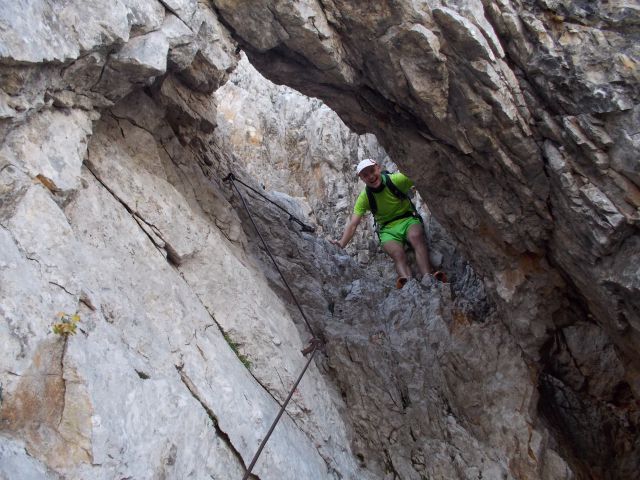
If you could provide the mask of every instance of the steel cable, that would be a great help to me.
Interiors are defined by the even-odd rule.
[[[236,177],[231,173],[223,180],[231,180],[236,181],[255,193],[281,210],[289,215],[289,219],[297,223],[301,226],[303,231],[311,233],[315,232],[315,228],[306,224],[294,216],[279,204],[270,199],[266,196],[260,192]]]
[[[317,345],[315,345],[301,373],[287,396],[271,426],[261,443],[245,473],[242,480],[247,480],[261,453],[284,412],[298,385],[306,372],[318,349]]]
[[[283,274],[258,228],[248,207],[244,198],[235,184],[235,180],[241,183],[233,174],[229,174],[229,176],[225,178],[230,180],[235,190],[238,194],[253,226],[261,241],[267,253],[274,265],[300,313],[312,337],[316,338],[315,333],[308,320],[302,308]],[[280,208],[286,212],[281,206]]]
[[[303,354],[310,355],[304,367],[287,396],[264,438],[246,470],[242,480],[248,480],[252,470],[260,456],[267,442],[285,411],[288,404],[314,357],[321,343],[310,324],[301,306],[289,285],[256,224],[245,200],[235,183],[237,181],[273,204],[290,215],[290,219],[292,219],[301,225],[304,231],[314,231],[313,227],[309,227],[291,215],[286,210],[234,176],[231,172],[224,180],[230,181],[233,187],[240,198],[244,208],[269,257],[273,263],[287,289],[298,309],[312,337],[309,347],[303,349]]]

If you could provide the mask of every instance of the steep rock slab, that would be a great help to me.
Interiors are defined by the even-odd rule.
[[[80,239],[84,233],[96,238],[100,229],[98,223],[76,232],[47,190],[37,183],[20,201],[3,228],[2,282],[3,344],[8,349],[2,356],[6,363],[2,372],[3,398],[1,425],[4,432],[25,439],[27,452],[47,465],[46,478],[57,478],[50,468],[78,478],[112,478],[116,470],[126,477],[130,464],[140,478],[149,478],[162,451],[146,451],[144,455],[136,450],[148,443],[134,436],[153,432],[143,425],[170,425],[168,412],[174,412],[173,435],[178,438],[190,411],[195,412],[194,422],[205,427],[203,432],[211,431],[204,420],[208,415],[194,407],[178,414],[167,391],[151,392],[141,415],[131,415],[132,407],[143,405],[145,393],[135,388],[134,383],[143,381],[130,366],[117,361],[120,346],[127,352],[130,347],[119,343],[118,334],[112,336],[110,330],[96,332],[95,318],[105,322],[101,314],[93,314],[99,306],[114,311],[98,292],[123,290],[102,278],[94,286],[87,276],[108,274],[109,266],[100,264],[100,254],[117,270],[116,278],[123,280],[121,263],[113,260],[122,256],[103,248],[95,254]],[[82,333],[65,342],[48,334],[56,309],[68,312],[80,311]],[[118,231],[117,217],[106,216],[109,196],[96,200],[96,208],[102,212],[94,218],[104,218],[104,230],[116,234],[110,238],[133,239],[132,231]],[[173,364],[168,364],[169,372],[173,372],[175,389],[185,400],[192,399],[177,377]],[[118,440],[106,434],[108,421],[120,425],[119,431],[128,433]],[[128,305],[122,311],[139,312],[138,319],[144,317],[146,309]],[[92,219],[89,208],[80,208],[78,217],[84,221]],[[223,471],[232,471],[235,460],[232,454]],[[133,454],[129,461],[120,456],[123,447]],[[163,449],[163,435],[154,435],[159,450]],[[184,467],[185,475],[195,467],[191,458]],[[146,369],[134,355],[133,361],[142,373]],[[102,393],[90,379],[105,387]],[[127,406],[121,401],[128,396],[132,403]],[[220,459],[224,456],[226,447],[221,446]],[[202,443],[198,441],[193,446],[195,452]],[[84,341],[97,343],[89,348]],[[123,375],[130,378],[133,384],[124,380]],[[166,406],[160,402],[167,398]]]
[[[269,334],[265,340],[272,350],[252,353],[252,359],[261,366],[254,374],[272,388],[272,395],[259,385],[236,357],[203,304],[160,252],[153,236],[139,224],[139,217],[153,215],[148,205],[189,207],[165,178],[177,178],[176,172],[163,175],[155,149],[128,151],[126,142],[149,134],[121,119],[121,129],[106,143],[113,119],[107,116],[90,139],[89,155],[95,174],[83,169],[80,186],[62,211],[49,190],[35,183],[6,216],[3,232],[11,232],[2,253],[27,252],[21,263],[3,257],[4,274],[26,279],[32,262],[45,268],[44,279],[55,278],[29,301],[29,289],[2,293],[16,302],[15,320],[3,332],[3,344],[16,346],[16,356],[6,366],[3,378],[5,400],[1,417],[3,431],[27,439],[28,451],[57,472],[81,478],[110,478],[114,475],[154,478],[158,475],[241,477],[241,458],[249,459],[278,407],[271,395],[283,396],[301,358],[294,345],[303,345],[290,323],[274,312],[281,336],[289,329],[286,348],[277,348]],[[325,458],[348,477],[350,457],[338,439],[339,421],[328,398],[320,394],[323,382],[315,372],[301,389],[297,404],[301,410],[320,417],[312,423],[319,430],[327,421],[337,426],[327,440],[318,430],[313,443],[288,416],[284,418],[256,471],[261,478],[331,478],[327,465],[317,450],[319,441],[330,443]],[[52,315],[50,302],[42,302],[41,295],[48,291],[58,294],[52,302],[63,310],[81,312],[81,333],[65,341],[51,337],[44,341]],[[148,187],[143,204],[128,192],[115,195],[116,183],[127,178],[112,176],[112,189],[99,176],[106,161],[114,172],[124,163],[137,173],[136,188]],[[205,278],[212,273],[211,264],[202,271],[199,262],[208,257],[215,262],[224,257],[230,275],[239,270],[232,250],[224,251],[225,238],[210,233],[211,244],[204,247],[195,272]],[[158,221],[157,236],[170,238],[177,252],[192,244],[186,228],[176,230]],[[246,318],[262,318],[263,309],[250,294],[239,319],[243,322],[231,332],[257,330]],[[203,296],[223,319],[233,312],[220,308],[229,300],[225,290],[215,290]],[[274,374],[261,363],[267,357],[277,356],[286,360],[278,363],[280,384],[265,377]],[[196,222],[187,215],[174,217],[178,227],[192,227]],[[37,333],[28,340],[18,344],[20,329]],[[116,148],[117,141],[124,142],[118,151],[102,150],[104,144]],[[230,411],[238,407],[243,413],[240,422]],[[33,369],[39,365],[50,368],[40,375]],[[27,312],[28,305],[39,306],[43,311]],[[265,302],[273,308],[279,303],[275,297]],[[54,449],[45,449],[43,444],[60,445]],[[2,288],[13,285],[6,277]],[[245,381],[254,387],[239,387]]]
[[[203,250],[217,263],[223,257],[231,272],[239,269],[230,259],[242,255],[237,248],[222,252],[218,242],[229,243],[213,226],[217,222],[232,239],[239,228],[231,221],[227,205],[203,200],[219,216],[203,220],[194,191],[185,194],[175,187],[186,177],[174,168],[182,147],[170,128],[180,123],[157,107],[142,92],[125,100],[142,109],[137,116],[119,107],[93,127],[99,117],[93,109],[106,107],[172,69],[198,93],[177,83],[163,92],[160,101],[186,106],[197,127],[212,130],[207,93],[223,82],[236,59],[234,49],[209,8],[190,2],[166,2],[192,34],[172,20],[158,1],[118,3],[103,15],[90,15],[90,21],[117,23],[123,34],[116,38],[102,33],[103,42],[82,44],[71,34],[67,48],[47,66],[34,65],[42,58],[21,58],[19,44],[8,55],[4,63],[34,63],[3,68],[2,84],[3,118],[13,121],[2,124],[3,149],[0,164],[2,205],[0,209],[2,254],[0,262],[3,359],[1,429],[12,438],[3,443],[2,473],[11,473],[18,464],[24,473],[53,478],[71,476],[79,478],[241,477],[243,463],[249,460],[278,407],[275,397],[281,397],[300,358],[298,333],[289,325],[288,361],[280,382],[269,392],[246,370],[218,329],[210,313],[166,259],[177,265]],[[305,425],[305,434],[290,416],[284,419],[256,471],[263,478],[366,478],[366,474],[351,474],[355,467],[329,396],[322,395],[323,381],[316,372],[302,390],[306,398],[299,410],[313,410],[320,417]],[[56,311],[80,313],[80,333],[65,342],[48,332]],[[30,26],[61,20],[48,4],[38,7]],[[72,1],[62,13],[75,23],[87,9]],[[227,409],[239,407],[251,414],[238,423]],[[256,362],[276,357],[271,350],[254,356]],[[207,297],[212,305],[228,305],[228,298]],[[238,388],[245,380],[257,390],[248,392]],[[256,330],[253,324],[240,322],[244,331]],[[334,426],[331,436],[322,429],[327,422]],[[286,316],[278,319],[280,327],[289,323]],[[247,268],[250,280],[261,277]],[[50,41],[28,32],[42,44]],[[189,165],[198,171],[198,164],[189,158]],[[183,223],[165,221],[172,215]],[[154,133],[167,142],[155,143]]]
[[[243,252],[221,234],[197,203],[198,192],[204,191],[216,196],[218,202],[226,203],[215,185],[204,178],[191,152],[171,143],[171,130],[148,111],[155,109],[157,115],[163,111],[141,92],[139,100],[126,99],[114,109],[123,117],[114,121],[107,117],[94,134],[89,152],[91,169],[132,213],[137,221],[141,220],[152,228],[154,244],[169,253],[167,259],[178,266],[180,273],[214,320],[210,327],[221,329],[227,341],[237,346],[255,379],[278,401],[283,401],[302,366],[302,358],[299,353],[303,342],[287,311]],[[358,470],[348,449],[345,429],[329,394],[324,392],[328,387],[313,366],[297,392],[289,413],[290,417],[312,440],[317,452],[312,455],[314,459],[323,458],[328,472],[334,471],[348,477]],[[280,453],[269,446],[259,468],[260,476],[276,475],[288,454]],[[265,433],[269,416],[261,409],[248,411],[249,418],[239,424],[254,425],[257,436]],[[161,148],[152,148],[154,139],[143,127],[155,124]],[[292,462],[307,462],[309,452],[292,452]],[[273,443],[300,443],[300,439],[275,436]],[[148,149],[132,148],[140,143],[140,135],[148,140]],[[174,215],[162,215],[157,213],[166,209],[179,208]],[[208,362],[216,361],[204,349],[203,354]],[[170,256],[172,252],[190,252],[186,255]],[[326,475],[319,468],[312,475]],[[139,104],[147,104],[147,109],[138,109]],[[326,425],[331,425],[331,435],[326,432]],[[237,225],[238,219],[229,219]],[[366,476],[365,472],[356,475]]]

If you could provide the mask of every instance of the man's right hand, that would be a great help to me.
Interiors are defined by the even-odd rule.
[[[361,220],[363,216],[353,214],[349,222],[345,228],[344,232],[340,240],[332,239],[329,240],[331,243],[341,248],[345,248],[349,243],[353,237],[357,227]]]

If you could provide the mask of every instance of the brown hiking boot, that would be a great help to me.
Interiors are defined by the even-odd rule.
[[[407,283],[408,279],[407,277],[401,277],[403,276],[397,278],[396,287],[398,289],[402,289],[406,283]]]
[[[433,273],[433,278],[442,283],[448,283],[448,281],[446,273],[443,271],[437,271]]]

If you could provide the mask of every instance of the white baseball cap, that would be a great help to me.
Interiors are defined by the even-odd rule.
[[[377,164],[374,160],[370,159],[364,159],[358,163],[356,170],[357,175],[358,174],[367,167],[372,166]]]

